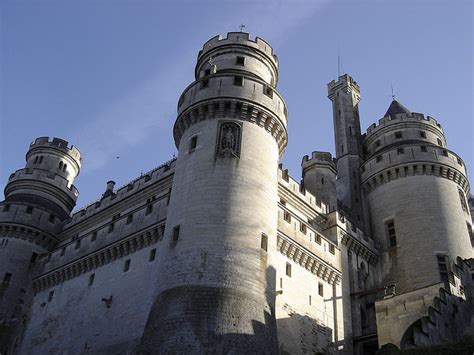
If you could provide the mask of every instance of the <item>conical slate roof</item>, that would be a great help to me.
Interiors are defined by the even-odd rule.
[[[394,99],[391,103],[387,111],[384,116],[385,117],[386,117],[390,116],[395,117],[396,114],[404,113],[409,114],[411,114],[411,111],[410,111],[396,100]]]

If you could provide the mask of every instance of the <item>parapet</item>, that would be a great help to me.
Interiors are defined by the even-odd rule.
[[[314,165],[316,165],[325,166],[331,169],[336,173],[336,159],[332,157],[331,153],[327,152],[317,151],[313,151],[310,158],[308,155],[304,156],[302,160],[301,167],[302,165],[303,170],[308,167]]]
[[[384,127],[395,124],[400,123],[413,122],[417,122],[421,123],[428,124],[436,128],[443,133],[442,126],[433,117],[427,116],[426,117],[421,113],[412,112],[411,114],[405,113],[396,114],[395,117],[391,116],[384,117],[378,121],[378,125],[375,123],[368,127],[367,131],[367,136],[368,136],[378,131]]]
[[[342,89],[348,87],[354,90],[358,93],[360,93],[360,89],[357,83],[350,75],[346,74],[339,76],[338,80],[337,81],[333,80],[331,81],[327,84],[328,88],[328,96],[331,100],[336,91],[340,89]]]
[[[29,153],[32,149],[38,148],[45,147],[57,149],[64,151],[65,153],[69,155],[73,158],[80,164],[82,160],[80,151],[73,145],[69,146],[68,141],[55,137],[51,140],[47,137],[39,137],[34,140],[30,145]]]
[[[232,44],[245,45],[257,49],[266,54],[274,63],[277,68],[278,66],[278,60],[277,56],[273,52],[273,48],[264,40],[259,37],[256,37],[255,40],[250,39],[249,33],[243,32],[229,32],[224,39],[220,34],[208,40],[203,46],[202,50],[199,51],[198,56],[198,61],[207,53],[215,48],[227,45],[234,45]]]

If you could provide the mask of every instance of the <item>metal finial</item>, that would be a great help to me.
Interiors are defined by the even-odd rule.
[[[392,100],[395,100],[395,97],[393,85],[391,82],[391,91],[392,95],[390,96],[392,96]]]
[[[243,32],[243,30],[246,26],[243,24],[242,24],[238,27],[240,28],[240,32]]]

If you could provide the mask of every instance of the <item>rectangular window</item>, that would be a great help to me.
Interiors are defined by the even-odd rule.
[[[130,261],[131,263],[130,259],[127,259],[124,264],[123,272],[128,272],[130,268]]]
[[[438,145],[442,147],[443,145],[443,144],[441,140],[442,139],[437,138],[437,141]]]
[[[448,157],[448,152],[445,148],[442,152],[442,155]]]
[[[55,291],[50,291],[48,295],[48,302],[51,302],[53,298],[54,292]]]
[[[108,228],[108,233],[112,233],[114,230],[114,223],[111,223]]]
[[[286,263],[286,275],[290,277],[291,277],[291,265],[290,263]]]
[[[443,255],[439,254],[438,256],[437,254],[437,259],[441,280],[445,282],[448,281],[449,265],[449,258],[445,255]]]
[[[333,244],[329,244],[329,251],[331,254],[335,254],[335,246]]]
[[[322,283],[318,283],[318,292],[319,296],[323,297],[324,293],[324,288]]]
[[[51,214],[49,216],[48,222],[50,223],[54,223],[55,221],[55,215]]]
[[[390,220],[385,223],[387,236],[388,237],[389,247],[391,248],[396,246],[397,244],[396,237],[396,233],[395,229],[394,220]]]
[[[273,97],[273,90],[270,86],[266,85],[265,85],[263,89],[264,90],[263,93],[267,96],[271,98]]]
[[[4,204],[3,208],[3,212],[8,212],[10,208],[10,205],[8,204]]]
[[[178,241],[179,237],[180,230],[180,226],[178,225],[173,228],[173,241]]]
[[[133,214],[129,214],[127,217],[126,222],[127,225],[131,223],[133,220]]]
[[[148,215],[152,213],[153,209],[153,205],[151,204],[149,204],[148,206],[147,204],[146,213],[144,214]]]
[[[401,131],[397,131],[396,133],[395,131],[395,138],[397,139],[401,139],[402,137],[402,133]]]
[[[155,248],[150,250],[149,261],[150,262],[154,261],[156,256],[156,250]]]
[[[95,278],[95,274],[91,274],[89,277],[88,286],[91,286],[93,283]]]
[[[30,263],[35,263],[37,259],[38,255],[37,253],[33,252],[30,259]]]
[[[471,244],[474,248],[474,237],[471,224],[468,222],[466,222],[468,233],[469,237],[470,237]]]
[[[374,144],[376,148],[380,146],[381,144],[380,140],[376,140],[374,143]]]
[[[381,162],[383,159],[382,155],[378,155],[376,158],[376,162]]]
[[[304,234],[308,233],[307,232],[307,227],[304,223],[300,223],[300,231]]]
[[[424,131],[420,131],[420,137],[422,138],[426,138],[426,132]]]
[[[33,207],[29,206],[27,206],[25,213],[28,214],[30,214],[31,215],[33,211]]]
[[[316,243],[321,244],[322,240],[321,241],[321,237],[318,233],[317,235],[316,233],[315,238]]]
[[[210,75],[211,71],[211,69],[206,69],[204,72],[204,76],[206,76]]]
[[[422,146],[420,147],[421,151],[422,152],[427,152],[427,147],[426,146]]]
[[[268,245],[268,239],[267,235],[266,235],[262,233],[261,238],[261,249],[262,249],[266,251],[267,251]]]
[[[289,223],[291,223],[291,215],[288,211],[284,211],[284,220]]]
[[[201,89],[206,88],[209,86],[209,79],[205,78],[207,79],[202,79],[201,81],[201,85],[200,87]]]
[[[80,247],[81,241],[79,240],[77,240],[75,244],[75,249],[78,249]]]
[[[6,272],[3,279],[3,283],[8,284],[11,282],[12,274],[7,272]]]
[[[234,76],[234,78],[233,85],[238,86],[243,86],[243,77],[241,76]]]
[[[404,149],[402,148],[398,148],[397,151],[398,156],[399,155],[404,154]]]
[[[192,152],[197,146],[197,141],[198,137],[196,136],[194,136],[190,139],[189,152]]]
[[[236,64],[238,65],[242,65],[243,66],[245,62],[245,57],[241,56],[237,56],[236,60]]]
[[[311,305],[312,304],[311,295],[309,295],[309,305]]]
[[[94,242],[96,240],[97,236],[97,232],[96,231],[92,233],[91,238],[91,242]]]

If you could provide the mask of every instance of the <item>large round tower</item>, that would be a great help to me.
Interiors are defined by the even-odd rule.
[[[372,234],[381,246],[381,258],[382,285],[396,284],[397,294],[403,293],[438,283],[448,281],[452,265],[458,256],[464,258],[473,258],[473,253],[467,225],[470,220],[470,215],[466,200],[469,195],[469,185],[464,164],[460,157],[446,147],[446,140],[440,124],[434,119],[418,113],[413,113],[394,100],[378,125],[373,124],[368,130],[363,145],[368,156],[362,168],[362,181],[371,221]]]
[[[67,219],[77,200],[78,192],[72,183],[79,172],[81,164],[80,152],[74,147],[68,147],[68,142],[61,139],[55,138],[51,141],[46,137],[41,137],[32,142],[26,156],[26,166],[10,175],[9,180],[5,188],[5,199],[0,205],[0,353],[5,353],[15,347],[15,343],[21,329],[32,294],[30,290],[31,274],[38,256],[50,250],[57,243],[56,235],[61,227],[61,222]]]
[[[157,296],[144,333],[142,345],[144,351],[180,352],[277,352],[277,343],[274,307],[275,274],[262,243],[262,234],[268,243],[276,243],[277,217],[277,162],[287,143],[286,123],[287,115],[285,103],[276,89],[278,77],[278,62],[270,45],[260,38],[250,40],[248,33],[228,33],[227,38],[215,37],[206,42],[199,53],[195,72],[196,80],[183,91],[178,104],[178,115],[174,128],[174,139],[179,150],[164,238],[167,244],[160,262],[160,284]]]

